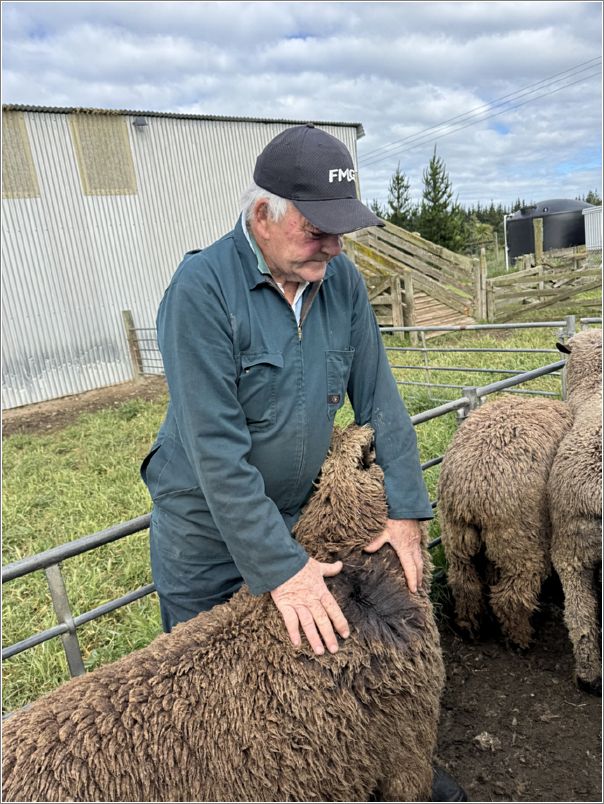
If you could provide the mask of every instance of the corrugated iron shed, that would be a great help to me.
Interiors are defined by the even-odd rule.
[[[357,163],[356,141],[364,133],[360,124],[228,117],[150,112],[4,105],[3,110],[3,184],[2,247],[3,273],[2,406],[10,408],[74,394],[130,380],[133,375],[121,311],[131,309],[136,328],[154,327],[157,307],[171,276],[186,251],[206,246],[232,228],[238,216],[240,194],[250,180],[257,153],[277,134],[290,125],[313,122],[343,141]]]

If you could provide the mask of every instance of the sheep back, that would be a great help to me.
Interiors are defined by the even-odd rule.
[[[552,523],[556,526],[570,518],[585,517],[601,518],[602,512],[602,396],[598,393],[580,407],[575,417],[572,428],[561,441],[555,456],[548,482],[548,494]]]
[[[439,511],[446,510],[447,516],[466,522],[513,522],[515,517],[540,517],[545,505],[545,486],[549,470],[559,443],[572,424],[572,416],[565,403],[541,398],[527,399],[506,396],[486,404],[473,411],[457,431],[443,458],[438,487]]]

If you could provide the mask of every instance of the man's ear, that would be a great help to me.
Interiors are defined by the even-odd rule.
[[[567,354],[571,354],[571,349],[565,344],[561,342],[557,342],[556,344],[556,348],[561,352]]]
[[[261,237],[265,238],[268,233],[267,225],[269,220],[269,207],[268,203],[265,199],[259,199],[256,203],[253,210],[252,221],[257,234]]]

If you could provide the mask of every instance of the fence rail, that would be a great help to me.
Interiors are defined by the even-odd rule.
[[[507,368],[478,368],[467,366],[446,366],[434,365],[429,358],[435,353],[451,353],[455,352],[460,354],[476,352],[499,354],[549,354],[559,356],[557,349],[507,349],[503,347],[455,347],[431,348],[426,345],[426,332],[481,332],[552,328],[557,330],[557,338],[565,342],[580,328],[585,328],[592,324],[601,323],[601,318],[579,318],[571,315],[562,320],[538,322],[487,324],[473,324],[461,326],[449,325],[414,327],[381,327],[382,335],[418,333],[421,338],[421,346],[398,346],[386,344],[385,350],[393,355],[392,368],[398,371],[424,371],[427,376],[420,380],[397,379],[397,383],[401,386],[450,389],[463,389],[468,383],[457,383],[433,382],[431,372],[450,372],[454,374],[474,374],[489,373],[502,375],[522,373],[515,369]],[[559,372],[551,372],[552,376],[561,377],[562,385],[560,393],[540,388],[524,389],[511,389],[509,393],[520,395],[559,396],[564,397],[564,379]],[[416,365],[402,365],[397,362],[406,353],[419,354],[423,355],[423,363]]]
[[[485,288],[487,316],[489,321],[508,321],[518,314],[566,302],[572,298],[574,307],[597,311],[601,306],[601,298],[575,299],[579,295],[601,288],[601,256],[599,266],[595,265],[592,257],[584,246],[563,249],[544,251],[543,218],[533,220],[534,254],[526,254],[516,259],[516,270],[512,273],[486,280]]]

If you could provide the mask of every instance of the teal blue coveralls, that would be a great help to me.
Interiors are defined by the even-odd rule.
[[[157,330],[170,397],[168,411],[157,438],[140,470],[154,503],[151,521],[151,562],[165,630],[226,600],[245,582],[254,596],[273,589],[301,570],[309,556],[290,534],[327,454],[335,415],[348,394],[358,424],[370,423],[375,431],[376,459],[383,470],[391,519],[431,519],[432,513],[419,462],[414,430],[395,383],[361,274],[343,254],[329,261],[323,282],[311,283],[304,292],[299,326],[293,310],[270,276],[258,271],[258,260],[239,221],[234,230],[206,249],[188,253],[174,275],[158,309]]]

